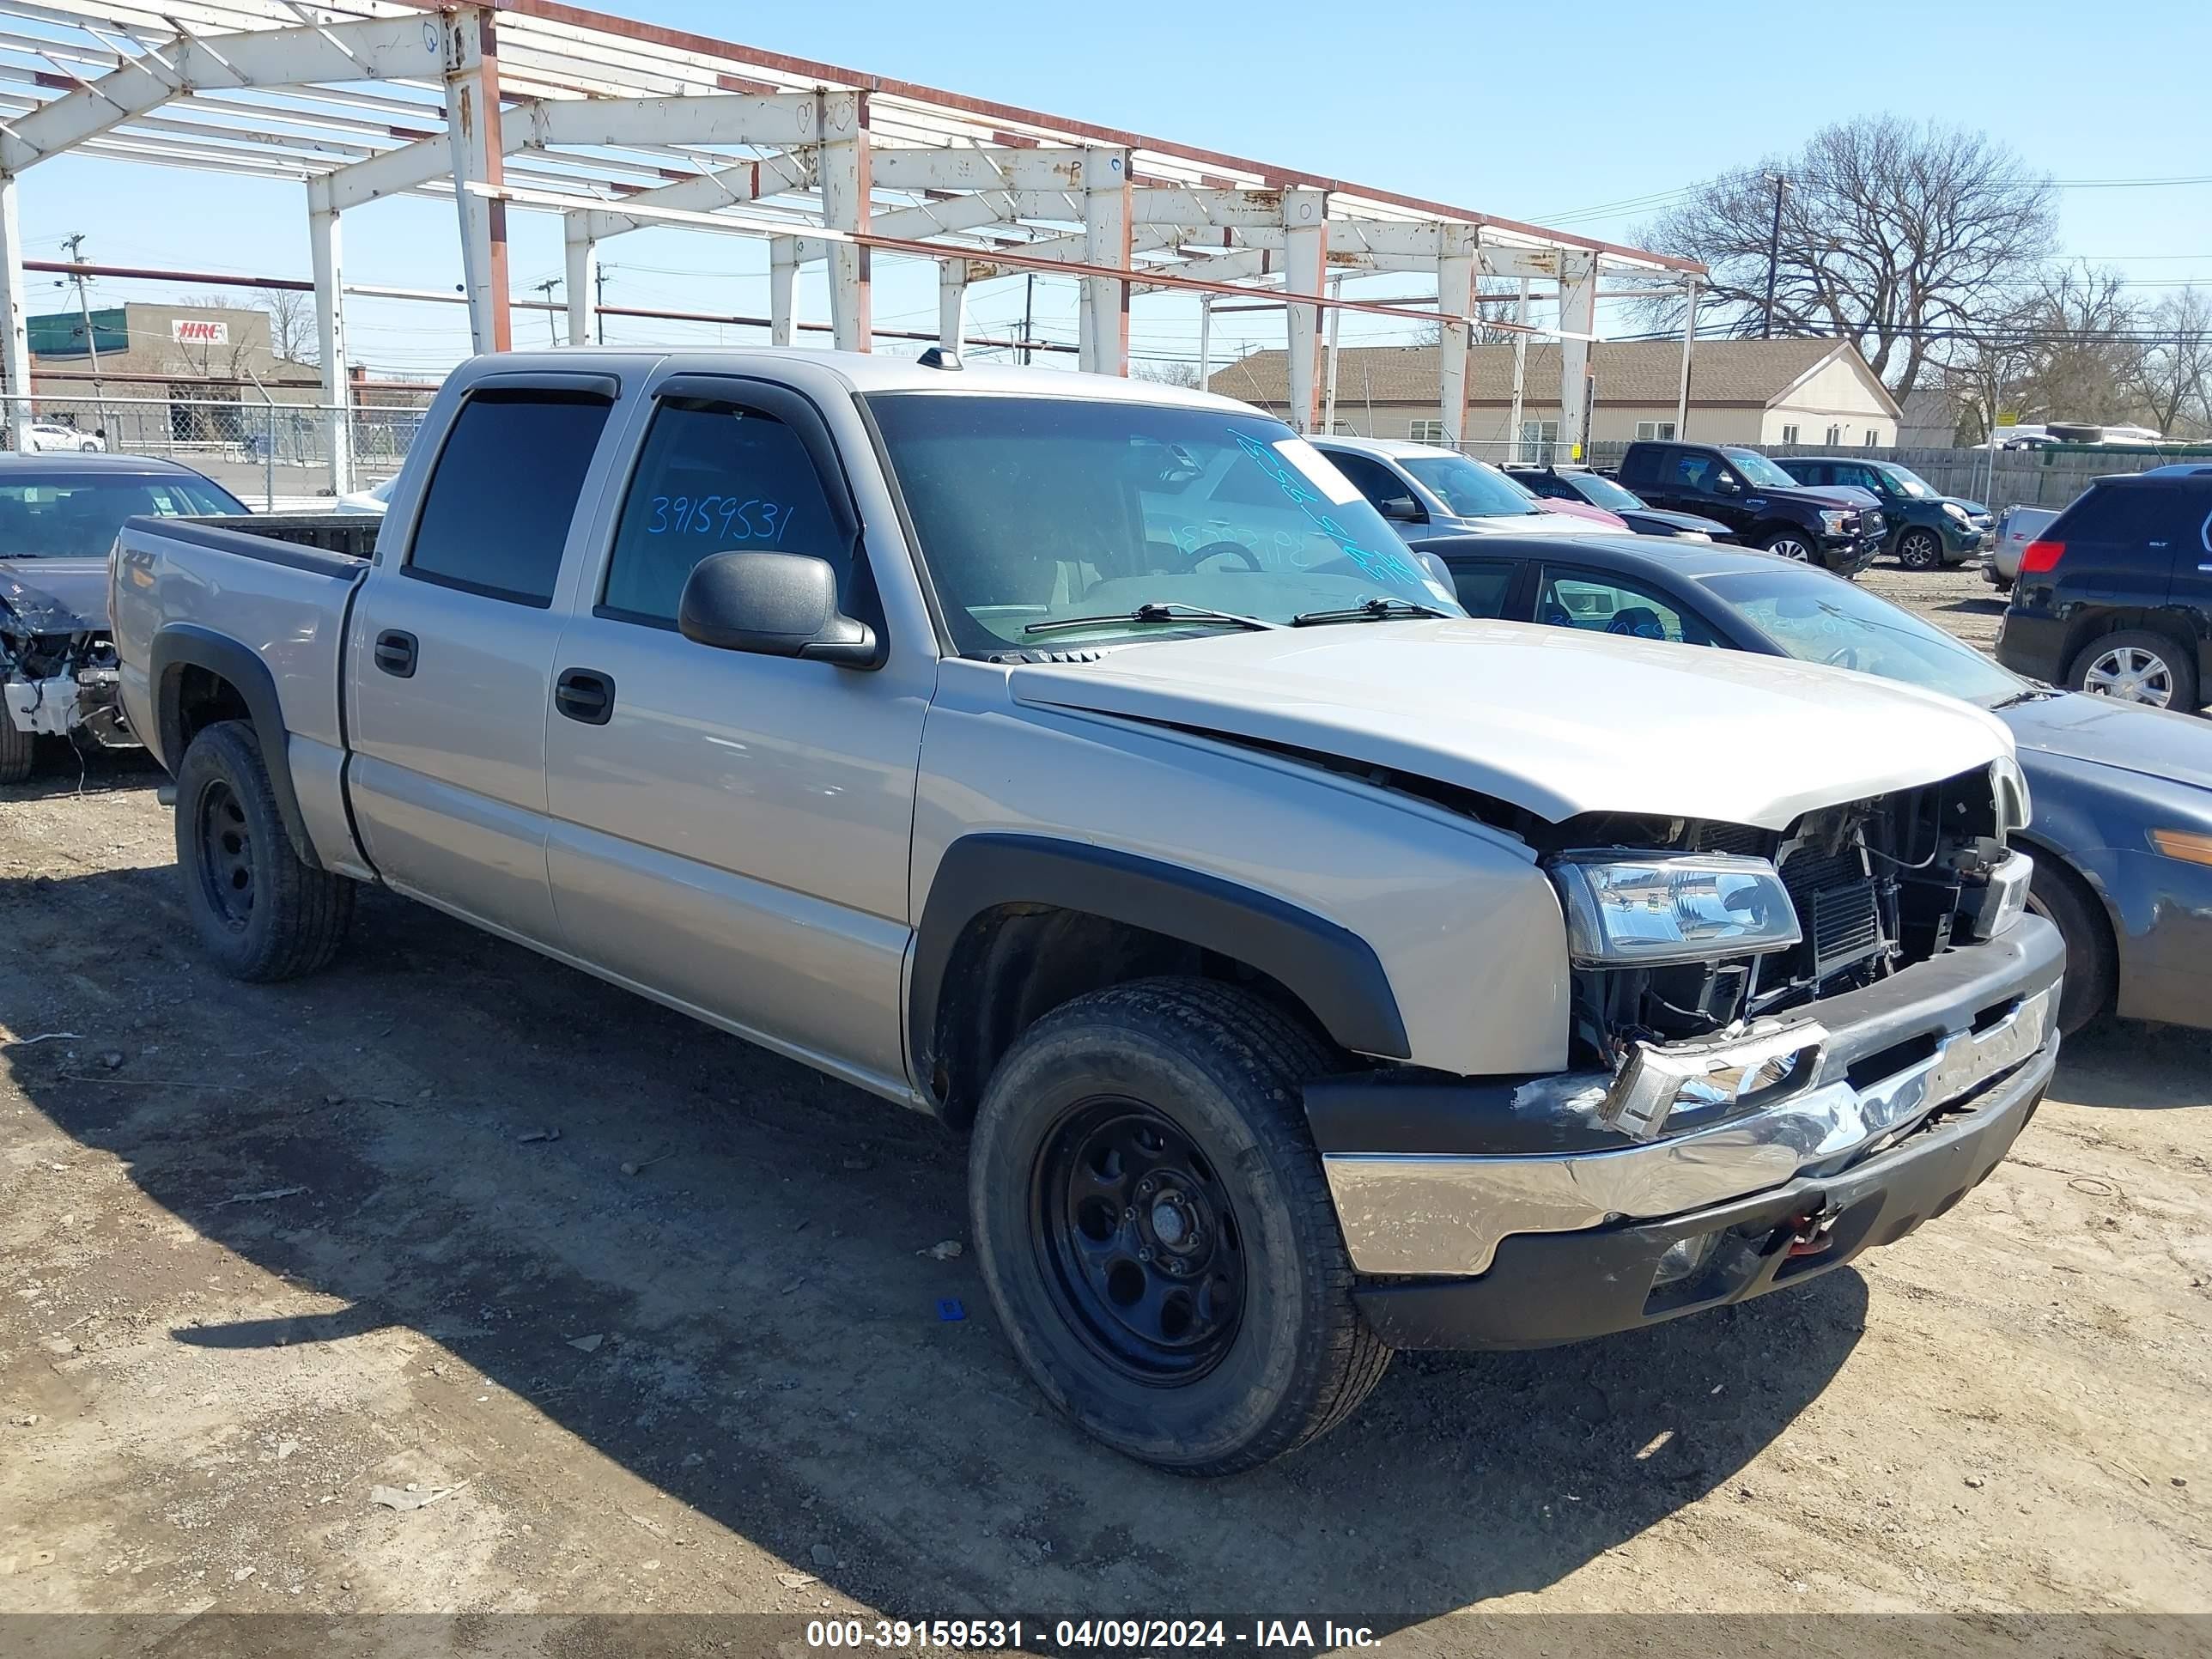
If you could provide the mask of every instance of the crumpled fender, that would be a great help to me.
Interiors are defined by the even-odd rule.
[[[9,575],[0,574],[0,611],[4,611],[11,630],[28,635],[75,634],[104,631],[104,624],[88,620],[50,594]]]

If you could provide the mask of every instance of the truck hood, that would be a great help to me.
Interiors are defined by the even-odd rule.
[[[1713,819],[1780,830],[1807,811],[1956,775],[2012,752],[2011,738],[1996,716],[1950,699],[1847,672],[1764,657],[1503,622],[1453,619],[1352,624],[1164,641],[1116,648],[1088,663],[1020,665],[1011,670],[1011,695],[1021,704],[1117,716],[1346,758],[1475,791],[1556,822],[1594,811]]]
[[[107,564],[104,559],[40,557],[0,559],[0,602],[15,613],[25,628],[35,633],[53,634],[106,630],[107,609]]]
[[[2040,753],[2212,789],[2212,720],[2088,694],[2069,692],[2015,704],[1999,712],[2024,757]]]

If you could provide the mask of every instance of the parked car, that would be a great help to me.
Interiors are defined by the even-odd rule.
[[[397,478],[396,474],[365,489],[346,493],[337,497],[332,511],[343,514],[363,514],[380,516],[387,511]]]
[[[2015,505],[2005,508],[1997,517],[1990,556],[1983,567],[1984,577],[2001,592],[2009,592],[2015,583],[2025,548],[2039,537],[2057,517],[2060,510]]]
[[[1633,533],[1726,543],[1735,539],[1729,526],[1716,520],[1652,507],[1618,482],[1589,468],[1569,465],[1510,465],[1503,469],[1508,477],[1544,501],[1578,501],[1613,514]]]
[[[1923,571],[1960,563],[1988,550],[1994,524],[1990,509],[1982,503],[1944,495],[1909,469],[1897,463],[1845,456],[1786,456],[1774,459],[1784,471],[1804,484],[1820,486],[1850,486],[1867,490],[1878,502],[1886,526],[1886,548],[1906,569]]]
[[[1675,441],[1639,441],[1628,446],[1619,470],[1620,483],[1656,507],[1716,519],[1729,526],[1740,543],[1850,575],[1873,562],[1883,544],[1887,526],[1869,495],[1854,489],[1804,487],[1759,452],[1731,446],[1698,445]]]
[[[103,746],[134,746],[136,739],[117,705],[115,662],[105,605],[108,553],[125,520],[137,514],[162,516],[244,514],[247,509],[221,487],[186,467],[155,459],[76,455],[0,455],[0,782],[21,781],[33,770],[39,737],[81,738]]]
[[[62,422],[33,421],[26,428],[24,441],[17,447],[21,453],[102,453],[107,448],[104,430],[88,433]]]
[[[1533,495],[1495,468],[1449,449],[1419,442],[1332,436],[1314,438],[1311,442],[1382,515],[1407,538],[1444,533],[1542,533],[1565,536],[1617,533],[1619,523],[1589,522],[1568,514],[1547,514]]]
[[[1844,672],[1471,622],[1343,476],[1279,421],[1221,397],[1120,380],[834,353],[567,351],[477,358],[446,379],[381,522],[323,516],[375,562],[222,525],[127,526],[112,586],[126,708],[174,774],[183,902],[205,951],[236,976],[280,979],[325,964],[341,946],[357,883],[379,883],[969,1131],[974,1249],[1003,1333],[1057,1408],[1127,1455],[1188,1473],[1247,1468],[1307,1441],[1350,1413],[1399,1347],[1534,1346],[1635,1327],[1796,1283],[1948,1208],[2002,1158],[2051,1075],[2062,941],[2024,906],[2028,861],[2004,844],[2027,804],[2005,729],[1983,711]]]
[[[2069,955],[2060,1024],[2069,1032],[2107,1012],[2212,1029],[2212,723],[2052,690],[2020,678],[1909,611],[1823,572],[1792,569],[1753,554],[1628,538],[1587,540],[1564,550],[1535,540],[1430,542],[1452,572],[1457,593],[1471,613],[1790,658],[1846,667],[1972,702],[1996,714],[2013,733],[2033,804],[2033,821],[2014,836],[2034,859],[2031,906],[2060,927]]]
[[[1624,520],[1607,509],[1595,507],[1578,497],[1551,498],[1529,491],[1530,496],[1543,511],[1598,525],[1611,532],[1632,533]],[[1526,490],[1527,486],[1516,478],[1515,483]]]
[[[1998,659],[2024,674],[2114,697],[2190,713],[2200,708],[2212,663],[2212,464],[2186,464],[2097,480],[2025,550],[1996,644]]]

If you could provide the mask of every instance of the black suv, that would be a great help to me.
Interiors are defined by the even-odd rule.
[[[1892,462],[1844,456],[1790,456],[1775,458],[1779,467],[1802,484],[1827,487],[1847,486],[1865,489],[1875,497],[1887,526],[1887,548],[1908,570],[1929,570],[1964,562],[1992,544],[1993,518],[1989,507],[1980,503],[1943,495],[1908,468]]]
[[[1882,546],[1887,526],[1869,495],[1856,489],[1803,487],[1766,457],[1751,449],[1668,441],[1637,441],[1628,447],[1618,472],[1620,482],[1651,506],[1716,520],[1729,526],[1739,542],[1850,576],[1872,562]]]
[[[2190,462],[2097,481],[2022,551],[2020,570],[1996,644],[1999,660],[2021,673],[2076,689],[2182,711],[2199,709],[2212,669],[2212,465]]]

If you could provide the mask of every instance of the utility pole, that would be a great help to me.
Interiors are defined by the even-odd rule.
[[[562,284],[562,278],[550,277],[532,285],[534,290],[544,295],[549,304],[546,313],[549,331],[549,344],[556,346],[560,343],[555,325],[555,313],[550,306],[554,293]]]
[[[108,424],[98,349],[82,268],[85,262],[82,246],[86,236],[80,232],[64,240],[71,265],[80,268],[72,271],[70,279],[75,283],[93,378],[98,430],[104,442]]]
[[[605,322],[604,307],[609,267],[602,263],[596,267],[594,275],[595,301],[595,332],[597,343],[604,346]]]
[[[1212,343],[1211,336],[1213,295],[1201,294],[1198,364],[1199,390],[1208,390],[1212,371]]]
[[[1035,271],[1025,273],[1024,307],[1022,334],[1021,362],[1026,366],[1032,362],[1033,316]]]
[[[1771,338],[1778,277],[1779,239],[1784,193],[1791,186],[1785,175],[1768,173],[1761,177],[1774,186],[1774,206],[1770,239],[1769,257],[1761,338]]]

